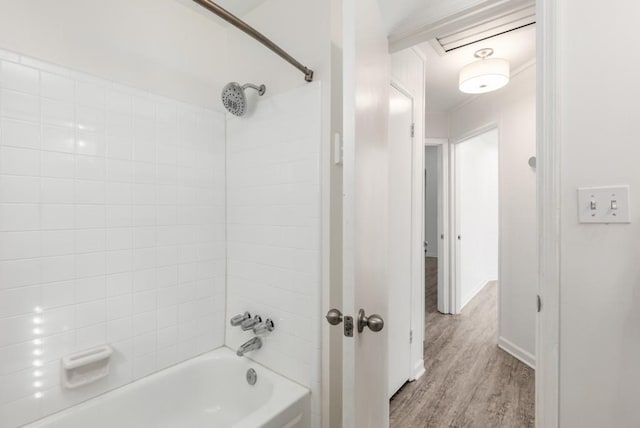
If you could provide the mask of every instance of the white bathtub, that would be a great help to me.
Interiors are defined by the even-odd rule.
[[[308,428],[310,424],[310,394],[308,390],[245,358],[238,357],[229,348],[221,348],[187,361],[48,417],[26,426],[30,428],[194,428],[202,427],[267,428]],[[257,372],[257,383],[251,387],[246,380],[246,373],[251,367]]]

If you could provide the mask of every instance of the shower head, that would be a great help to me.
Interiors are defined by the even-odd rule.
[[[230,82],[223,88],[221,97],[224,107],[231,113],[237,116],[243,116],[247,110],[247,100],[244,92],[246,88],[251,88],[258,91],[258,95],[262,96],[266,91],[266,86],[264,85],[256,86],[258,85],[249,84],[241,85],[236,82]]]

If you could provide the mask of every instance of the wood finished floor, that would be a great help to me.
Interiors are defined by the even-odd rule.
[[[488,284],[463,310],[461,314],[453,316],[440,314],[437,310],[437,258],[426,258],[426,317],[424,354],[426,374],[416,381],[404,385],[392,398],[390,404],[390,424],[391,428],[435,427],[462,427],[485,428],[501,427],[516,428],[534,426],[534,371],[520,361],[498,348],[496,343],[497,319],[497,283]]]

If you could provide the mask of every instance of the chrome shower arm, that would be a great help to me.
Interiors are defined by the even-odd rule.
[[[256,90],[260,96],[264,95],[264,94],[266,91],[266,87],[264,84],[260,85],[260,86],[249,83],[245,83],[247,84],[242,85],[242,89],[251,88]]]

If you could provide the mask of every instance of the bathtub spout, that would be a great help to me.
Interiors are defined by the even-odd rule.
[[[240,347],[237,351],[237,356],[242,357],[246,353],[250,351],[260,349],[262,346],[262,342],[260,338],[258,337],[254,337],[240,346]]]

